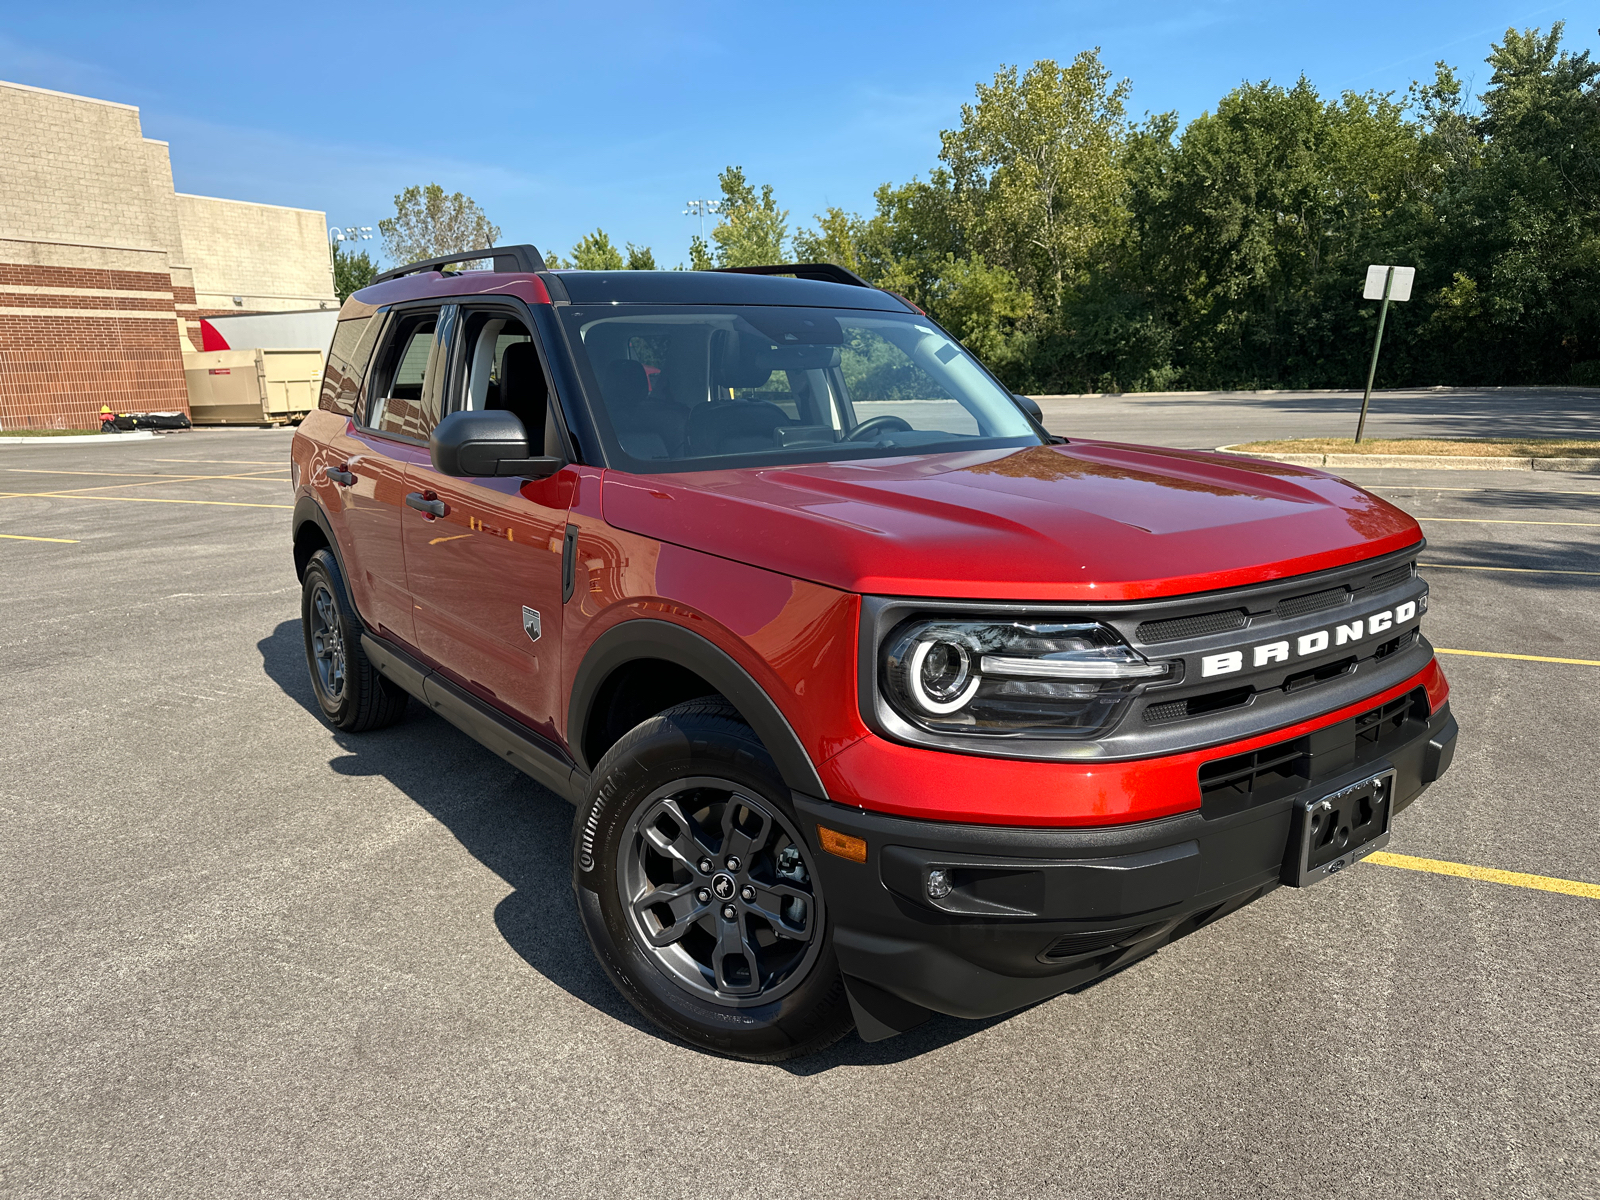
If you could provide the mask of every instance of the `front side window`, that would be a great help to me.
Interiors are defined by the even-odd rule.
[[[539,454],[545,445],[555,445],[555,426],[549,409],[547,380],[539,351],[526,324],[517,316],[498,309],[485,311],[467,310],[460,319],[462,352],[451,401],[452,410],[484,411],[497,409],[511,412],[522,421],[533,453]]]
[[[620,467],[642,473],[797,463],[1037,444],[1043,440],[1006,391],[957,343],[920,316],[872,311],[760,307],[629,306],[567,308],[562,316],[600,407],[596,421]]]
[[[380,432],[418,440],[425,439],[438,419],[437,412],[428,413],[425,393],[429,364],[435,348],[439,313],[428,313],[401,315],[387,346],[368,424]]]

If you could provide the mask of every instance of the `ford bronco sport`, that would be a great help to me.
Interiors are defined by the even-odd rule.
[[[1049,436],[1032,401],[1011,395],[963,346],[907,301],[825,263],[694,273],[552,271],[525,245],[414,264],[384,275],[342,306],[320,401],[293,439],[293,542],[311,683],[328,722],[353,733],[398,721],[413,696],[575,807],[571,874],[584,930],[610,979],[649,1020],[695,1046],[760,1061],[808,1054],[855,1028],[872,1040],[910,1028],[933,1012],[987,1018],[1087,985],[1285,885],[1319,881],[1387,842],[1394,817],[1450,765],[1456,734],[1446,682],[1418,625],[1427,607],[1417,523],[1376,496],[1319,471],[1222,455]]]

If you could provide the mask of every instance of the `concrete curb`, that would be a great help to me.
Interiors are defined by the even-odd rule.
[[[1600,458],[1510,457],[1427,455],[1345,454],[1274,454],[1243,450],[1235,446],[1217,447],[1217,452],[1308,467],[1349,469],[1354,468],[1391,468],[1469,470],[1519,470],[1573,472],[1600,472]]]
[[[146,430],[111,434],[99,434],[52,437],[46,436],[12,437],[0,436],[0,446],[56,446],[67,445],[114,444],[122,442],[153,439],[158,435],[153,431]]]

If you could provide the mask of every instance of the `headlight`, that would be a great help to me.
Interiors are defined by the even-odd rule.
[[[904,717],[929,732],[1023,736],[1087,737],[1109,724],[1125,700],[1144,684],[1173,679],[1176,666],[1170,662],[1151,662],[1134,651],[1107,625],[1091,622],[943,620],[918,619],[901,626],[886,639],[881,658],[881,680],[887,700]]]

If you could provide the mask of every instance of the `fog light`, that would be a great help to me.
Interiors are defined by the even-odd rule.
[[[928,875],[926,889],[929,897],[936,900],[945,898],[952,892],[952,885],[948,872],[943,869],[932,869]]]

